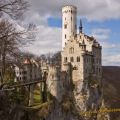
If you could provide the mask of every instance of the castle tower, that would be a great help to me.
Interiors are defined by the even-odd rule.
[[[69,41],[70,36],[74,36],[76,34],[77,28],[76,18],[77,8],[73,6],[66,6],[62,8],[62,51],[67,41],[68,39]]]

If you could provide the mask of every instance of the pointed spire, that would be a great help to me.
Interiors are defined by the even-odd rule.
[[[82,33],[82,28],[83,30],[82,24],[82,20],[80,18],[80,24],[79,29],[79,33]]]

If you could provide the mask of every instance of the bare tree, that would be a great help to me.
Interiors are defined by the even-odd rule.
[[[9,60],[12,56],[16,56],[17,54],[18,49],[19,51],[18,47],[21,43],[22,45],[21,41],[22,35],[25,33],[22,31],[18,31],[14,25],[10,23],[6,20],[2,20],[0,23],[0,59],[2,71],[1,72],[1,79],[2,81],[0,82],[3,82],[5,73],[6,63],[7,58],[9,58]]]
[[[8,64],[12,62],[10,61],[14,60],[14,62],[16,62],[22,60],[22,59],[24,55],[24,53],[23,55],[19,48],[23,47],[24,45],[29,44],[35,40],[35,35],[32,35],[32,32],[37,28],[33,25],[30,29],[29,26],[27,30],[21,30],[23,31],[18,30],[16,26],[11,23],[7,20],[1,20],[0,23],[0,61],[1,71],[2,69],[1,74],[1,83],[3,83],[5,72],[6,69]],[[33,56],[33,55],[29,53],[28,52],[26,56]]]
[[[0,15],[3,15],[5,13],[9,15],[9,16],[13,18],[17,18],[17,20],[20,16],[21,17],[28,7],[29,6],[27,1],[25,0],[0,0]]]
[[[19,47],[18,46],[22,43],[21,39],[23,39],[23,34],[24,34],[26,33],[22,31],[18,31],[15,26],[8,21],[6,20],[0,20],[0,59],[1,75],[0,73],[1,78],[1,82],[3,82],[5,73],[6,65],[7,62],[5,62],[14,56],[18,56]],[[21,17],[28,7],[29,6],[27,1],[25,0],[0,0],[0,17],[4,14],[6,14],[10,16],[12,18],[17,19]]]

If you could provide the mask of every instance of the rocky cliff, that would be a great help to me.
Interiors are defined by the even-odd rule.
[[[90,103],[99,103],[95,100],[100,96],[97,96],[98,92],[97,88],[91,88],[91,87],[88,89],[82,90],[82,95],[80,91],[81,91],[80,86],[77,87],[78,83],[76,83],[76,86],[67,86],[66,85],[61,83],[61,84],[59,87],[57,86],[60,81],[57,84],[55,80],[53,80],[55,81],[50,83],[52,83],[54,87],[52,87],[53,97],[52,95],[52,103],[51,100],[46,103],[39,105],[41,106],[34,107],[24,108],[17,104],[13,104],[8,101],[8,97],[4,94],[0,94],[0,120],[45,120],[59,120],[63,119],[64,120],[84,120],[81,113],[78,110],[80,105],[83,109],[84,108],[86,107],[82,105],[86,105],[88,107],[89,107],[89,103],[91,105]],[[104,105],[110,108],[120,108],[120,96],[119,92],[120,86],[119,88],[120,82],[120,67],[103,67],[103,91]],[[120,120],[120,112],[116,112],[112,113],[111,111],[110,116],[110,120]],[[98,119],[96,120],[105,120],[109,119],[108,114],[103,114],[98,115]],[[54,97],[57,93],[53,90],[57,88],[59,90],[56,92],[64,92],[58,95],[60,95],[57,99]],[[84,101],[84,99],[90,100],[90,102],[85,102]],[[66,86],[66,88],[68,89],[66,90],[65,91],[63,86]],[[59,75],[57,72],[54,74]],[[94,97],[89,97],[92,95]],[[80,102],[80,101],[82,98],[82,102]],[[63,73],[61,74],[65,74],[67,73]],[[83,102],[85,103],[83,104],[81,103]],[[91,90],[95,89],[94,90],[94,91]],[[93,118],[90,119],[93,120]],[[67,77],[66,75],[65,78]],[[78,106],[76,105],[79,104]]]

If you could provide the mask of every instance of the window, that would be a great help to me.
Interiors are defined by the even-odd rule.
[[[77,62],[80,62],[80,57],[77,57]]]
[[[64,60],[64,62],[67,62],[67,57],[65,57]]]
[[[17,82],[19,79],[17,76],[16,78]]]
[[[67,29],[67,24],[65,24],[64,27],[64,29]]]
[[[66,16],[65,19],[66,21]]]
[[[101,73],[101,69],[99,67],[99,73]]]
[[[96,74],[98,74],[98,68],[96,66]]]
[[[72,57],[70,57],[70,61],[73,62],[74,62],[74,58]]]
[[[65,40],[66,38],[66,33],[65,35]]]
[[[27,71],[23,71],[23,74],[27,74]]]
[[[71,20],[72,22],[72,18],[71,16]]]
[[[74,48],[72,46],[69,50],[69,53],[74,53]]]
[[[72,14],[72,9],[71,12]]]

